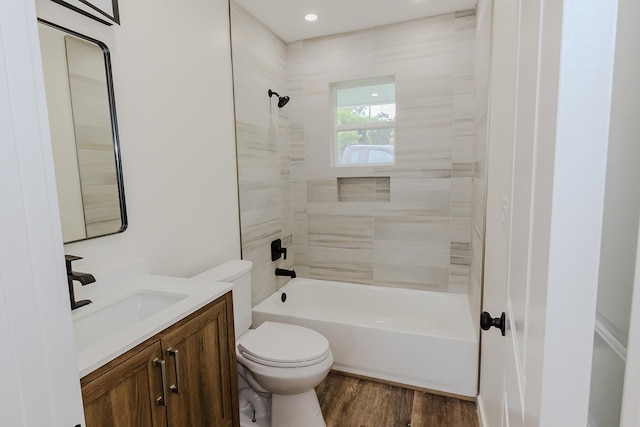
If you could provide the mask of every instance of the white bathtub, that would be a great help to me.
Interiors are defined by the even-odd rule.
[[[300,278],[292,280],[253,309],[253,328],[268,320],[310,327],[328,338],[335,360],[333,369],[436,391],[471,397],[475,397],[477,393],[478,361],[478,345],[466,295],[392,288]],[[286,302],[280,301],[285,292]]]

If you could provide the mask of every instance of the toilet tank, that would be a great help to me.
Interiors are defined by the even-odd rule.
[[[238,337],[249,329],[252,323],[251,281],[252,262],[245,260],[232,260],[192,277],[195,279],[214,282],[228,282],[233,283],[232,290],[233,300],[234,318],[235,336]]]

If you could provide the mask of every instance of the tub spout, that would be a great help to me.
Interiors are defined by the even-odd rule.
[[[293,269],[289,270],[278,268],[276,268],[275,273],[276,276],[288,276],[292,278],[296,278],[296,274],[294,270]]]

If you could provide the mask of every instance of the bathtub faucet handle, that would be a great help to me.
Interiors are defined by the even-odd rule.
[[[271,257],[272,261],[276,261],[277,260],[283,255],[285,260],[287,259],[287,249],[283,247],[282,248],[282,243],[281,239],[277,239],[271,242]]]

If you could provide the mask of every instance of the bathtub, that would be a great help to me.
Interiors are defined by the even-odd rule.
[[[335,361],[332,369],[442,393],[470,397],[477,396],[478,359],[479,349],[466,295],[383,287],[301,278],[296,277],[253,309],[253,328],[266,321],[289,323],[311,328],[323,334],[329,341]]]

